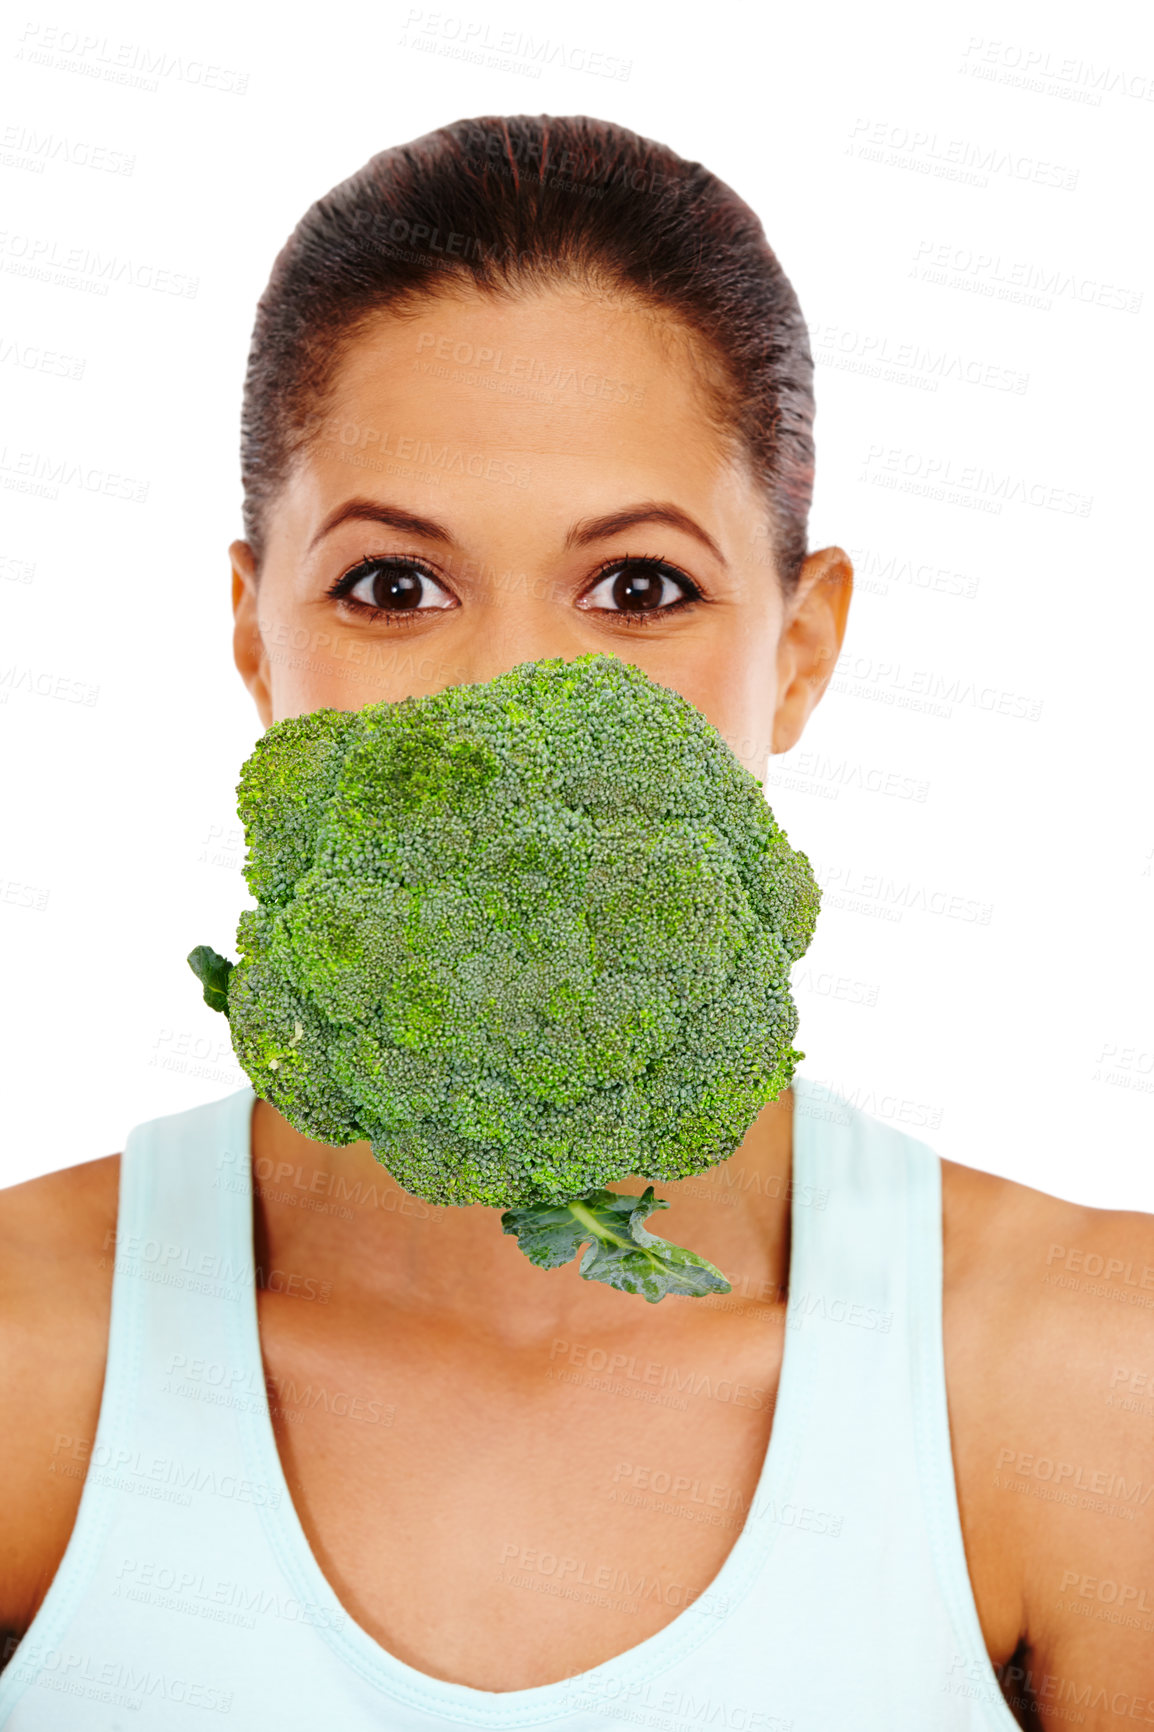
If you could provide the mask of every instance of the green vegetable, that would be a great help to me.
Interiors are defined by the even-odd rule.
[[[188,957],[210,1004],[227,1011],[234,1050],[254,1089],[305,1135],[335,1146],[365,1139],[403,1188],[437,1204],[502,1206],[504,1227],[543,1268],[568,1260],[589,1240],[580,1273],[657,1301],[666,1292],[728,1291],[714,1266],[650,1234],[642,1222],[661,1202],[606,1192],[606,1183],[633,1175],[672,1182],[729,1157],[763,1106],[786,1087],[800,1058],[788,972],[813,937],[820,895],[806,856],[790,848],[756,781],[694,705],[612,655],[528,662],[490,681],[351,711],[324,709],[273,724],[243,766],[237,795],[247,840],[246,879],[258,905],[240,915],[235,966],[202,945]]]
[[[187,959],[193,971],[202,982],[204,999],[211,1009],[227,1012],[228,978],[234,964],[206,945],[194,947]]]
[[[562,1205],[537,1204],[503,1213],[503,1231],[516,1235],[523,1251],[538,1266],[549,1269],[572,1260],[583,1242],[592,1241],[578,1269],[581,1275],[629,1292],[640,1293],[653,1303],[672,1291],[691,1296],[731,1290],[729,1283],[713,1265],[691,1251],[674,1246],[650,1233],[643,1223],[653,1211],[670,1205],[656,1198],[651,1184],[640,1198],[598,1189]]]

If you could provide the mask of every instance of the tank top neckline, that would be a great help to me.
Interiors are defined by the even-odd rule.
[[[744,1526],[703,1595],[652,1636],[596,1667],[527,1691],[493,1692],[435,1679],[397,1659],[351,1618],[321,1570],[290,1499],[273,1428],[260,1348],[252,1211],[251,1088],[133,1127],[121,1163],[108,1350],[99,1417],[73,1528],[59,1568],[0,1680],[0,1726],[72,1732],[82,1695],[86,1726],[119,1724],[105,1685],[140,1692],[131,1709],[161,1697],[232,1710],[253,1729],[339,1719],[343,1726],[429,1732],[452,1726],[499,1729],[557,1725],[597,1732],[630,1723],[792,1726],[851,1724],[887,1732],[947,1723],[956,1732],[1013,1732],[1017,1726],[987,1652],[966,1560],[950,1439],[942,1328],[942,1164],[933,1148],[820,1081],[794,1075],[792,1249],[783,1362],[774,1422]]]
[[[535,1725],[592,1705],[606,1706],[704,1644],[725,1628],[727,1613],[743,1600],[770,1557],[781,1523],[764,1515],[788,1505],[798,1464],[815,1360],[808,1343],[787,1329],[770,1434],[745,1520],[735,1541],[707,1588],[661,1629],[605,1662],[550,1683],[507,1691],[492,1691],[433,1677],[395,1656],[352,1618],[322,1570],[302,1526],[284,1472],[269,1411],[260,1345],[255,1280],[244,1303],[230,1308],[237,1364],[254,1372],[251,1386],[265,1392],[238,1415],[249,1472],[273,1493],[259,1508],[267,1539],[298,1596],[320,1608],[320,1630],[347,1665],[379,1689],[410,1706],[438,1712],[447,1719],[480,1727]],[[248,1182],[221,1191],[225,1255],[244,1267],[254,1263],[251,1131],[255,1092],[247,1086],[231,1097],[225,1133],[232,1147],[249,1152],[239,1165]],[[796,1197],[811,1183],[815,1113],[797,1107],[808,1100],[809,1080],[795,1073],[791,1081],[793,1107],[791,1189]],[[789,1292],[806,1288],[811,1258],[813,1209],[791,1207]]]

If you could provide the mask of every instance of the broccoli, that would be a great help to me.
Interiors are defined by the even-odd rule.
[[[255,1090],[306,1136],[337,1146],[365,1139],[404,1190],[437,1204],[502,1206],[504,1230],[543,1268],[569,1261],[588,1242],[579,1273],[646,1297],[730,1290],[714,1265],[649,1233],[642,1223],[663,1202],[604,1189],[625,1176],[677,1181],[726,1159],[805,1056],[790,1045],[798,1023],[788,973],[813,936],[821,896],[806,856],[791,849],[757,782],[695,706],[615,656],[529,661],[492,680],[350,711],[327,708],[273,724],[243,766],[237,792],[247,846],[245,877],[258,906],[240,913],[235,965],[203,945],[188,956],[209,1004],[226,1012],[236,1057]]]

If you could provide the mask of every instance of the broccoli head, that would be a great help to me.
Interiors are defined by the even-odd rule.
[[[821,896],[806,856],[790,848],[756,781],[694,705],[617,657],[599,654],[526,663],[492,680],[350,711],[326,709],[274,723],[243,766],[237,794],[247,842],[245,877],[258,906],[240,914],[235,965],[201,945],[188,957],[211,1005],[227,1012],[235,1054],[255,1090],[307,1136],[337,1146],[364,1139],[404,1189],[437,1204],[501,1206],[525,1253],[548,1268],[591,1241],[581,1272],[657,1299],[666,1291],[727,1290],[725,1278],[691,1253],[664,1246],[693,1263],[677,1275],[641,1222],[660,1202],[605,1192],[605,1184],[632,1175],[667,1181],[685,1178],[730,1156],[763,1106],[786,1087],[800,1058],[788,973],[813,936]]]

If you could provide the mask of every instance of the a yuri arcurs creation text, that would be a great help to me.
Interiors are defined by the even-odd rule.
[[[364,1138],[403,1189],[437,1204],[501,1206],[503,1226],[546,1269],[571,1260],[586,1243],[580,1274],[648,1298],[730,1290],[714,1265],[649,1233],[643,1223],[663,1202],[604,1189],[627,1176],[669,1181],[687,1177],[732,1155],[761,1109],[787,1086],[800,1058],[788,972],[811,943],[821,896],[806,856],[790,848],[757,782],[695,706],[615,656],[527,662],[492,680],[350,711],[328,708],[273,724],[243,766],[237,794],[248,847],[244,875],[258,906],[240,913],[235,965],[203,945],[188,957],[210,1005],[227,1013],[235,1055],[256,1091],[307,1137],[339,1147]]]

